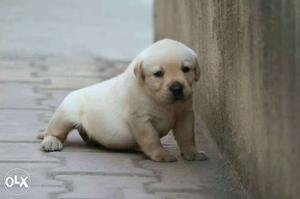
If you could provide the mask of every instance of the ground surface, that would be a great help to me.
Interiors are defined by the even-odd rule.
[[[211,199],[236,198],[244,198],[237,181],[232,178],[233,174],[217,151],[212,141],[205,135],[198,132],[197,145],[208,152],[209,160],[201,162],[186,162],[181,159],[175,142],[171,135],[163,139],[164,146],[178,157],[179,161],[174,163],[159,163],[148,160],[142,153],[122,152],[114,152],[86,145],[79,137],[76,131],[71,133],[63,151],[59,152],[47,153],[40,151],[40,141],[36,139],[37,135],[44,130],[51,116],[64,97],[72,90],[102,81],[123,71],[129,59],[151,41],[150,4],[146,1],[142,4],[137,4],[137,13],[129,2],[117,8],[119,1],[100,1],[105,7],[103,12],[116,7],[117,13],[109,15],[107,20],[103,19],[106,15],[99,11],[95,12],[96,1],[91,1],[90,6],[78,1],[59,1],[52,3],[32,0],[19,2],[10,0],[0,2],[1,37],[0,44],[0,177],[0,198],[26,198],[30,199],[61,198],[67,199],[76,198],[126,198],[130,199],[159,198],[179,198],[186,199],[207,198]],[[27,171],[31,179],[31,184],[26,194],[18,196],[12,195],[5,189],[4,180],[6,173],[13,168],[20,168]],[[89,21],[87,17],[95,15],[102,18],[99,23],[107,37],[97,38],[84,30],[88,27],[101,35],[102,31],[94,21]],[[129,27],[133,28],[140,27],[140,32],[136,40]],[[57,35],[46,34],[49,27],[56,27]],[[82,7],[81,18],[77,19],[77,13]],[[115,38],[118,42],[109,42],[108,37]],[[49,38],[42,43],[38,38]],[[61,37],[68,43],[59,43]],[[119,38],[119,28],[124,38]],[[79,46],[76,50],[72,48],[72,44]],[[97,45],[93,40],[98,42],[106,45]],[[118,27],[108,29],[113,24]],[[89,46],[90,51],[82,46]],[[127,22],[128,17],[134,21]]]
[[[86,1],[74,0],[26,0],[22,1],[14,0],[2,0],[0,3],[0,55],[13,56],[19,55],[32,56],[93,56],[120,59],[130,59],[146,46],[152,41],[152,0],[133,0],[129,1],[117,0],[90,0]]]

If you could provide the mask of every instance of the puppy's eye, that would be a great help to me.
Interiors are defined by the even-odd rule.
[[[156,77],[162,77],[164,74],[164,72],[160,70],[158,71],[157,71],[154,73],[152,74]]]
[[[184,73],[188,73],[190,70],[190,68],[186,66],[182,66],[182,70]]]

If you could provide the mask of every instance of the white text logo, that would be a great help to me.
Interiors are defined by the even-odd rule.
[[[31,180],[30,182],[30,177],[27,172],[22,169],[16,168],[7,172],[7,173],[4,179],[5,187],[8,192],[14,195],[21,195],[27,192],[27,191],[30,186]]]

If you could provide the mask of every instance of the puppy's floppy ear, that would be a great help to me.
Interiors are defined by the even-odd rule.
[[[134,73],[140,85],[142,85],[145,79],[145,76],[143,72],[143,61],[139,59],[136,59],[134,66]]]
[[[197,55],[193,50],[192,53],[194,57],[195,69],[194,74],[195,72],[194,80],[197,81],[200,79],[200,68],[198,60],[198,56]]]

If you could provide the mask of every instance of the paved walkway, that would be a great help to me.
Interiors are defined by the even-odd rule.
[[[222,160],[211,141],[206,137],[200,134],[198,143],[201,148],[207,151],[210,159],[202,162],[186,162],[179,157],[177,147],[172,136],[165,138],[164,143],[165,147],[180,159],[175,163],[158,163],[146,159],[143,154],[126,152],[120,153],[92,147],[87,145],[82,141],[77,132],[71,134],[63,151],[50,153],[41,152],[39,141],[35,139],[36,135],[44,130],[49,119],[55,109],[63,99],[71,90],[92,84],[113,76],[123,70],[126,64],[121,62],[116,62],[94,59],[76,60],[72,63],[66,63],[62,60],[51,59],[15,60],[1,58],[0,63],[0,144],[0,179],[4,179],[6,172],[14,168],[21,168],[27,171],[31,178],[32,183],[27,193],[19,198],[41,199],[46,198],[135,198],[139,199],[150,198],[240,198],[240,192],[238,186],[232,179],[230,171]],[[0,198],[12,198],[13,195],[9,194],[5,189],[3,181],[1,181]]]
[[[17,198],[34,199],[54,198],[67,199],[102,199],[106,198],[115,199],[145,199],[149,198],[168,199],[172,198],[191,199],[202,199],[245,198],[232,172],[220,155],[213,143],[205,134],[197,132],[197,142],[199,147],[207,152],[209,160],[201,162],[186,162],[181,159],[172,135],[163,139],[164,146],[172,153],[178,157],[179,161],[174,163],[159,163],[148,160],[140,153],[110,151],[86,145],[79,136],[77,132],[71,133],[63,151],[59,152],[47,153],[40,151],[40,141],[36,139],[37,135],[44,130],[51,116],[64,97],[72,90],[105,80],[119,73],[124,70],[128,62],[119,60],[129,60],[151,41],[150,15],[149,1],[143,0],[139,5],[123,1],[122,7],[116,7],[121,1],[116,0],[112,1],[92,0],[87,2],[72,0],[47,1],[33,0],[18,1],[14,0],[5,0],[0,2],[0,149],[0,198],[7,199]],[[20,168],[26,171],[30,177],[31,183],[25,194],[18,196],[13,195],[6,190],[5,180],[8,171],[15,168]]]

